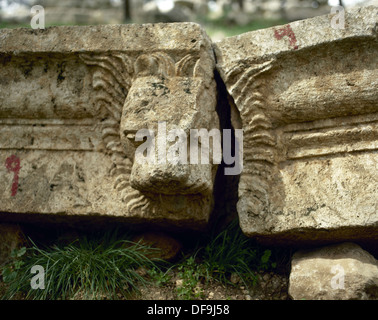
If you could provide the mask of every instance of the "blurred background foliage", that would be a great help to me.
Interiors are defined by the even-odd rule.
[[[30,8],[34,5],[42,5],[45,11],[45,20],[46,26],[61,25],[85,25],[108,24],[140,23],[177,22],[195,22],[200,23],[214,40],[218,40],[228,36],[236,35],[249,31],[283,24],[293,21],[330,13],[331,6],[340,5],[347,6],[377,4],[378,0],[58,0],[0,0],[0,28],[29,27],[32,16]]]

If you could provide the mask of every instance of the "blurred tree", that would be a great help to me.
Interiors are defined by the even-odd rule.
[[[244,12],[244,0],[236,0],[237,4],[238,2],[239,8],[242,12],[243,10]]]
[[[125,21],[127,22],[131,21],[131,9],[130,0],[124,0],[124,13]]]

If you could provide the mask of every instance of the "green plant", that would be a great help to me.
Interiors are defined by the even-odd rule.
[[[158,286],[163,286],[167,284],[171,279],[172,278],[169,274],[170,269],[163,271],[161,268],[153,267],[152,268],[147,270],[147,273],[155,284]]]
[[[276,262],[272,262],[270,261],[271,257],[271,250],[267,249],[266,249],[260,259],[261,262],[259,268],[261,270],[267,270],[271,268],[276,268],[277,264]]]
[[[180,299],[189,300],[203,297],[203,293],[199,286],[202,278],[205,278],[206,272],[204,265],[198,263],[194,254],[187,259],[178,265],[178,275],[182,283],[176,287],[178,298]]]
[[[218,235],[213,235],[211,240],[204,248],[202,252],[202,257],[203,263],[211,276],[223,282],[229,282],[229,278],[232,273],[236,273],[248,288],[248,283],[255,284],[257,280],[256,271],[265,270],[275,267],[275,263],[270,262],[271,254],[271,250],[267,249],[263,251],[261,247],[257,245],[254,241],[244,235],[239,226],[238,220],[234,220],[222,231]]]
[[[230,274],[235,273],[243,280],[251,279],[254,280],[254,274],[251,269],[250,266],[256,257],[256,250],[254,250],[248,246],[249,240],[248,238],[244,236],[238,227],[237,221],[233,221],[228,227],[213,238],[205,247],[203,253],[203,257],[204,263],[209,271],[209,273],[213,275],[213,277],[224,282],[227,281]]]
[[[19,272],[25,262],[22,259],[26,252],[26,247],[20,247],[22,248],[12,250],[10,258],[11,258],[10,262],[5,265],[2,270],[2,276],[3,280],[5,283],[9,283],[13,281],[16,279]]]
[[[152,249],[144,245],[126,240],[117,240],[113,238],[89,239],[85,237],[66,246],[60,246],[56,245],[43,249],[32,242],[32,247],[28,249],[15,275],[8,279],[8,288],[3,299],[11,299],[18,292],[24,292],[25,298],[38,299],[73,299],[77,298],[92,299],[117,299],[119,294],[126,295],[133,290],[137,290],[139,284],[146,284],[147,280],[135,271],[141,267],[155,267],[155,262],[148,257]],[[41,265],[45,270],[45,289],[32,289],[30,283],[32,276],[29,270],[36,265]]]

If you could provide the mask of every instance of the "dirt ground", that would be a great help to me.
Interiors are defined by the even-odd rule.
[[[290,299],[288,295],[288,280],[285,276],[269,272],[271,273],[260,273],[258,276],[260,282],[255,285],[249,284],[248,288],[237,276],[232,279],[235,283],[224,284],[214,280],[211,280],[206,283],[200,283],[194,288],[193,297],[189,300],[286,300]],[[182,300],[184,297],[180,297],[177,290],[182,283],[178,275],[178,271],[171,271],[170,278],[164,285],[153,285],[141,286],[139,293],[135,292],[131,297],[124,297],[120,295],[117,297],[122,300]],[[6,288],[4,283],[0,280],[0,296],[4,295]],[[26,298],[21,294],[13,298],[16,300],[23,300]],[[84,298],[78,294],[74,300],[81,300]]]
[[[199,283],[194,290],[194,299],[203,300],[285,300],[289,299],[288,292],[288,277],[270,272],[268,273],[260,273],[258,276],[259,280],[256,285],[248,284],[248,288],[237,276],[230,278],[234,283],[225,284],[214,280],[211,280],[206,283]],[[177,271],[172,271],[170,275],[170,280],[162,286],[152,285],[140,288],[140,293],[134,296],[133,299],[148,300],[173,300],[182,299],[178,294],[178,289],[182,282],[179,277]]]

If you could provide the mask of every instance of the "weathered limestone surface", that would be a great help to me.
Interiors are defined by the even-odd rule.
[[[157,165],[134,163],[135,133],[140,129],[157,130],[159,121],[165,122],[167,131],[174,128],[219,128],[219,122],[216,111],[216,86],[213,76],[215,61],[210,41],[199,25],[191,23],[177,24],[130,25],[87,27],[55,27],[44,30],[18,29],[0,31],[0,219],[13,218],[22,213],[22,221],[35,219],[39,216],[50,217],[54,220],[68,216],[83,217],[111,217],[132,223],[151,223],[197,229],[206,226],[213,204],[212,192],[216,165]]]
[[[292,298],[296,300],[367,300],[378,299],[378,262],[374,257],[357,245],[353,243],[344,243],[314,250],[300,251],[294,254],[292,261],[292,267],[290,275],[289,293]]]
[[[331,25],[332,15],[322,16],[277,27],[256,31],[225,39],[215,44],[218,69],[234,102],[234,127],[244,129],[243,145],[244,168],[240,178],[238,210],[241,227],[246,234],[268,241],[272,240],[296,243],[300,241],[330,241],[360,239],[378,240],[378,165],[378,50],[377,33],[378,7],[366,7],[349,11],[345,17],[345,29],[333,29]]]

